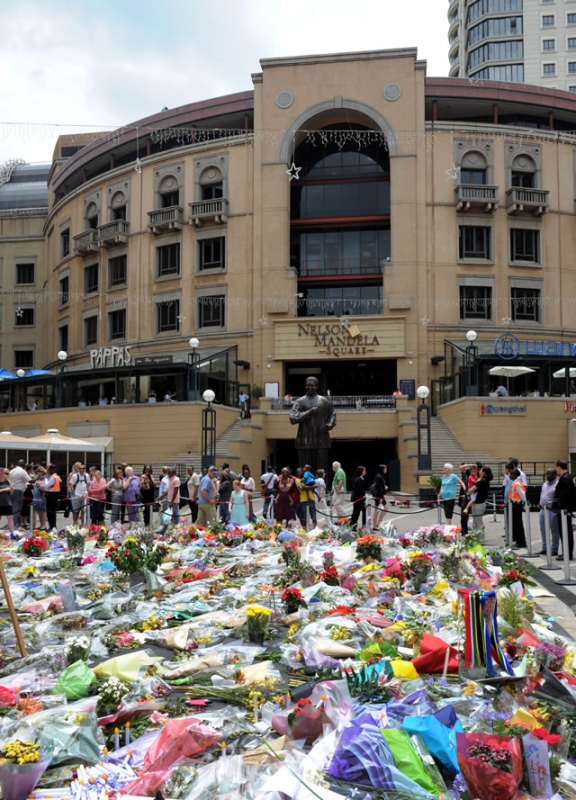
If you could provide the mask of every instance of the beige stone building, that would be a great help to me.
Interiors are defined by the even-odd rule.
[[[444,460],[479,453],[496,463],[505,459],[521,431],[514,454],[540,463],[567,453],[566,417],[572,392],[570,367],[576,368],[575,161],[576,100],[567,93],[504,83],[469,84],[468,80],[429,78],[414,49],[262,60],[251,91],[178,108],[140,120],[84,145],[68,158],[61,141],[49,178],[50,209],[44,225],[45,283],[34,365],[53,370],[48,378],[0,384],[3,407],[19,412],[40,394],[43,412],[13,413],[4,426],[28,436],[52,426],[72,435],[113,435],[115,457],[136,462],[194,459],[202,452],[201,392],[212,388],[217,398],[217,453],[236,466],[247,460],[255,473],[268,461],[295,465],[294,432],[288,417],[292,397],[302,394],[306,376],[317,376],[321,394],[330,395],[339,416],[331,451],[350,471],[359,461],[372,470],[379,462],[390,462],[394,487],[412,491],[425,468],[416,456],[427,449],[415,424],[416,386],[428,385],[433,414],[432,470]],[[519,377],[503,379],[511,395],[531,395],[520,400],[487,399],[500,380],[488,370],[505,364],[532,370]],[[250,419],[238,420],[237,397],[257,385]],[[526,443],[527,426],[547,421],[548,436]],[[460,438],[447,453],[444,420]]]

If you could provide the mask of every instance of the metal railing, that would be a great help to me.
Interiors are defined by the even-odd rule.
[[[374,258],[354,259],[345,259],[339,260],[333,259],[301,260],[297,267],[300,277],[316,277],[332,275],[377,274],[382,274],[383,270],[383,265],[389,263],[389,257],[380,259],[374,256]]]
[[[349,395],[347,396],[330,396],[329,398],[332,404],[335,409],[342,408],[356,409],[369,408],[390,408],[394,409],[396,405],[394,395]],[[271,400],[271,410],[290,410],[296,401],[296,398],[276,398]]]
[[[178,206],[171,206],[169,207],[149,212],[148,211],[149,220],[149,224],[154,226],[176,222],[183,223],[184,221],[184,211],[182,207]]]

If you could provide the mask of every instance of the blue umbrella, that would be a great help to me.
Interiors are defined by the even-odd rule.
[[[16,379],[17,376],[12,373],[4,368],[0,368],[0,380],[9,379]]]
[[[50,371],[41,369],[32,369],[28,371],[24,377],[28,378],[30,377],[34,377],[44,375],[52,374]]]

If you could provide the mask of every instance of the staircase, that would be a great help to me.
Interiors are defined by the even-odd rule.
[[[502,460],[491,455],[477,451],[468,451],[464,450],[452,432],[445,424],[440,417],[431,417],[431,439],[432,471],[433,475],[442,475],[444,463],[453,463],[454,471],[458,473],[458,467],[463,463],[472,463],[479,462],[489,464],[495,473],[497,464]]]
[[[216,441],[215,456],[215,465],[219,468],[222,462],[242,458],[242,444],[252,442],[250,429],[262,429],[262,424],[251,420],[238,418]],[[164,460],[153,464],[154,475],[161,475],[163,466],[172,466],[176,468],[181,478],[185,474],[187,465],[194,465],[196,472],[201,472],[201,452],[185,452],[168,457]]]

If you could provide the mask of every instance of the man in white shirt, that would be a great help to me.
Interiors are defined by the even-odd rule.
[[[22,525],[21,513],[22,509],[24,492],[30,480],[30,476],[25,469],[26,462],[20,458],[17,464],[9,473],[9,479],[13,489],[11,497],[12,504],[14,525],[15,529],[20,529]]]
[[[198,495],[200,479],[199,475],[195,471],[194,466],[190,466],[187,468],[188,476],[187,482],[188,496],[188,500],[191,513],[191,522],[195,524],[198,514]]]
[[[89,481],[86,472],[85,465],[80,464],[77,471],[72,474],[69,483],[69,487],[71,494],[71,503],[73,515],[73,524],[77,524],[80,519],[81,526],[86,524],[88,500],[88,489]]]
[[[274,468],[268,464],[267,471],[261,475],[261,493],[264,499],[263,507],[263,511],[262,511],[264,519],[268,519],[269,510],[278,481],[278,477],[275,472]]]

